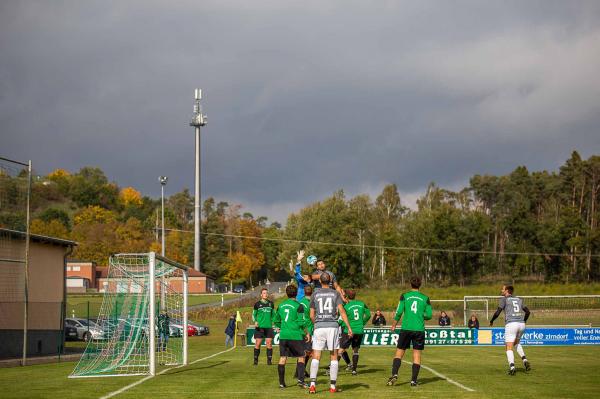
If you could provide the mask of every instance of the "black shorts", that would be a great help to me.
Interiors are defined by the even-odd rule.
[[[272,328],[263,328],[257,327],[254,333],[254,337],[255,339],[260,338],[260,339],[265,338],[274,338],[274,329]]]
[[[312,352],[312,341],[304,341],[304,347],[305,345],[304,351],[307,352]]]
[[[397,347],[399,349],[405,350],[410,348],[412,341],[412,348],[418,350],[424,350],[425,338],[425,331],[415,331],[401,330],[399,336]]]
[[[279,344],[280,348],[280,357],[304,357],[305,353],[305,340],[291,340],[281,339]]]
[[[363,337],[363,334],[355,334],[351,337],[346,333],[342,333],[342,335],[340,341],[340,348],[344,349],[348,349],[350,346],[354,349],[359,349],[361,345]]]

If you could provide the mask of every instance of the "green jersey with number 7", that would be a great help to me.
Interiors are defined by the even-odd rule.
[[[399,321],[403,314],[401,329],[411,331],[425,331],[424,321],[432,319],[432,309],[429,297],[415,290],[402,294],[395,315],[395,320]]]
[[[303,340],[305,335],[305,328],[307,324],[304,305],[292,298],[288,298],[280,304],[275,314],[274,321],[275,326],[281,328],[280,335],[280,339],[291,340]]]

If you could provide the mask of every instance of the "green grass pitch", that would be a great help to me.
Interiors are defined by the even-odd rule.
[[[345,391],[335,396],[353,398],[383,398],[400,397],[423,398],[579,398],[597,398],[600,393],[600,380],[597,373],[600,368],[600,346],[576,347],[525,347],[526,352],[533,365],[533,370],[526,374],[521,367],[515,377],[506,375],[506,357],[502,347],[428,347],[424,352],[423,365],[456,382],[475,391],[471,393],[424,368],[420,374],[421,385],[412,389],[409,384],[411,366],[405,363],[401,366],[398,384],[392,388],[385,385],[389,375],[394,348],[361,348],[359,375],[354,377],[341,370],[337,385]],[[183,368],[171,369],[116,396],[120,398],[158,397],[181,398],[215,397],[240,398],[270,397],[291,398],[309,394],[292,384],[293,364],[286,368],[288,388],[281,391],[278,386],[277,366],[266,366],[266,351],[262,349],[259,366],[252,366],[252,348],[244,347],[193,363]],[[65,363],[0,369],[1,398],[99,398],[141,379],[141,377],[128,377],[73,379],[67,378],[76,363],[70,362]],[[190,338],[190,362],[224,350],[223,322],[207,323],[212,329],[211,336]],[[318,396],[329,396],[327,378],[321,371],[318,381]],[[278,349],[274,348],[276,362]],[[409,350],[406,360],[411,360]],[[328,360],[323,360],[322,365],[328,364]]]

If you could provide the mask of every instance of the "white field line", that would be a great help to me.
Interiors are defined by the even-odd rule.
[[[440,373],[429,367],[422,364],[421,363],[421,368],[423,368],[429,371],[435,375],[460,388],[469,392],[475,392],[475,390],[459,383]],[[412,365],[412,363],[408,361],[405,362]]]
[[[116,391],[110,393],[100,398],[101,399],[106,399],[111,398],[120,394],[154,377],[155,376],[147,376]],[[181,365],[165,369],[164,369],[155,375],[161,375],[171,370],[180,368],[188,366],[204,360],[206,360],[219,355],[230,351],[234,349],[234,347],[228,349],[208,356],[203,358],[197,359],[191,362],[187,365]]]

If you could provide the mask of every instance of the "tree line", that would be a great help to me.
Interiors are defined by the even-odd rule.
[[[585,161],[576,151],[557,171],[528,171],[523,165],[504,176],[476,175],[471,178],[468,186],[459,191],[451,191],[430,183],[413,210],[403,204],[396,185],[388,184],[375,199],[363,194],[348,199],[342,189],[289,215],[285,225],[243,211],[243,206],[209,198],[203,201],[202,211],[201,262],[203,271],[220,282],[244,282],[254,285],[265,279],[277,280],[289,278],[289,267],[300,247],[323,258],[345,286],[362,286],[369,284],[404,283],[411,274],[418,274],[431,284],[465,284],[499,278],[509,279],[524,278],[546,281],[588,281],[600,279],[600,234],[598,230],[600,177],[600,156],[592,156]],[[144,196],[132,187],[121,188],[108,180],[100,169],[85,167],[73,174],[61,169],[33,179],[31,232],[76,240],[79,244],[72,257],[105,265],[111,253],[160,251],[159,220],[160,200]],[[193,264],[193,195],[186,189],[167,198],[165,203],[166,256],[185,264]],[[24,226],[22,199],[17,188],[19,177],[0,175],[0,226],[22,230]]]

